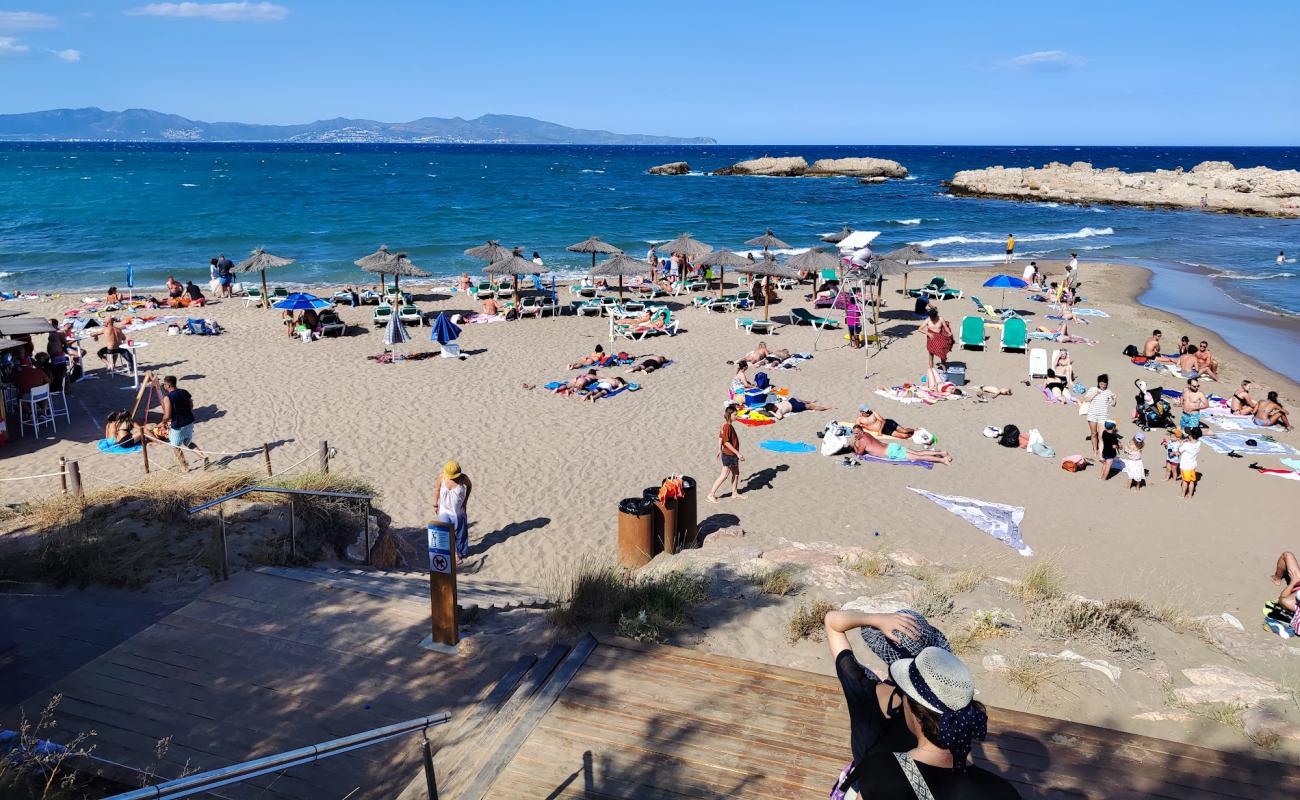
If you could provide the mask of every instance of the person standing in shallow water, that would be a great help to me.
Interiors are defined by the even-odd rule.
[[[1006,246],[1006,250],[1005,263],[1010,264],[1013,259],[1015,243],[1014,236],[1013,234],[1008,234]]]

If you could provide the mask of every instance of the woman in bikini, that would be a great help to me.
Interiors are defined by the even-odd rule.
[[[937,307],[932,305],[927,308],[927,318],[923,325],[926,337],[926,347],[928,355],[928,364],[927,375],[931,386],[936,386],[941,383],[936,365],[945,365],[954,343],[954,339],[949,322],[940,318]]]
[[[1233,394],[1229,401],[1230,408],[1234,414],[1254,414],[1257,404],[1250,396],[1250,390],[1252,387],[1252,381],[1248,379],[1242,381],[1240,388]]]
[[[1056,360],[1052,367],[1056,375],[1063,379],[1069,384],[1073,384],[1074,380],[1073,362],[1067,349],[1063,349],[1057,352]]]
[[[597,343],[592,354],[568,365],[568,369],[578,369],[595,365],[599,365],[603,364],[606,358],[602,346]]]

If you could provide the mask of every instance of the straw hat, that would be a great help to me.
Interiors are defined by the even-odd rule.
[[[443,469],[443,475],[447,478],[453,480],[457,479],[462,475],[459,463],[454,460],[447,462]]]
[[[968,706],[974,698],[975,688],[972,676],[963,662],[951,653],[937,647],[927,647],[914,659],[900,659],[889,666],[890,676],[898,687],[913,700],[937,714],[960,710]]]

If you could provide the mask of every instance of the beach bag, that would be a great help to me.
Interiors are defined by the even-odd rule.
[[[1078,472],[1084,470],[1088,462],[1082,455],[1071,455],[1062,459],[1062,469],[1068,472]]]
[[[824,456],[833,456],[838,455],[850,449],[851,435],[851,429],[835,421],[828,423],[824,431],[821,451]]]
[[[1136,358],[1142,355],[1136,346],[1130,344],[1125,347],[1123,351],[1123,355],[1130,358]]]
[[[998,439],[998,443],[1004,447],[1019,448],[1019,442],[1020,432],[1017,425],[1009,425],[1004,426]]]

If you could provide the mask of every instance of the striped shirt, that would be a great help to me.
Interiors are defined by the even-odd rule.
[[[1103,421],[1107,418],[1111,401],[1113,394],[1109,389],[1098,391],[1089,403],[1088,417],[1089,421],[1099,422]]]

